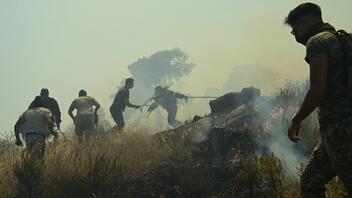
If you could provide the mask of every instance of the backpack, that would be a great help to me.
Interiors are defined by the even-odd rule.
[[[344,63],[347,68],[348,77],[347,80],[347,89],[349,98],[352,98],[352,34],[350,34],[343,30],[338,30],[335,34],[339,41],[342,47],[342,49],[344,53]]]

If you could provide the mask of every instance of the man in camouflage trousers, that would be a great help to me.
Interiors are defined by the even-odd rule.
[[[301,177],[301,194],[303,198],[318,198],[325,197],[325,186],[333,177],[338,176],[345,186],[348,194],[347,197],[352,197],[352,105],[351,98],[347,96],[348,90],[347,65],[344,59],[344,52],[338,39],[334,27],[329,24],[323,22],[321,15],[321,10],[319,6],[311,3],[305,3],[300,5],[291,11],[285,21],[293,29],[291,33],[295,36],[297,42],[306,46],[306,55],[305,59],[310,67],[310,87],[303,102],[300,109],[293,119],[291,125],[288,130],[288,136],[294,142],[299,141],[299,131],[301,122],[318,107],[321,138],[321,142],[315,149],[310,160]]]
[[[151,105],[147,110],[149,114],[153,111],[159,106],[160,106],[167,111],[168,117],[168,124],[175,128],[179,126],[183,123],[180,121],[176,120],[177,110],[177,99],[183,99],[187,101],[189,99],[186,95],[175,92],[170,90],[166,87],[157,86],[155,89],[155,92],[152,98],[155,101]]]

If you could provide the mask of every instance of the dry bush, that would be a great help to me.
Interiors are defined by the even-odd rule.
[[[331,198],[341,198],[345,197],[346,192],[344,187],[341,181],[338,177],[334,177],[326,186],[326,197]]]
[[[16,193],[17,192],[16,188],[17,184],[17,180],[14,174],[13,173],[14,166],[18,161],[21,157],[21,151],[14,146],[14,144],[10,145],[6,145],[8,146],[5,148],[0,148],[3,149],[1,154],[0,157],[0,193],[1,197],[13,197]]]
[[[3,197],[11,197],[23,195],[22,197],[111,197],[132,195],[137,191],[143,191],[143,189],[135,189],[148,187],[148,180],[153,170],[163,162],[168,160],[171,155],[184,155],[185,148],[172,146],[162,145],[151,136],[144,135],[135,131],[129,131],[122,134],[104,134],[94,135],[86,139],[81,144],[71,140],[64,141],[55,145],[53,144],[48,145],[45,160],[41,163],[36,163],[21,157],[21,151],[13,146],[7,148],[5,154],[0,157],[0,191]],[[180,149],[179,153],[176,149]]]
[[[69,142],[58,145],[48,152],[45,159],[46,175],[46,185],[52,190],[47,190],[46,194],[50,195],[54,194],[58,197],[86,197],[90,196],[103,197],[115,197],[133,193],[136,187],[141,187],[134,185],[139,183],[143,186],[151,171],[170,155],[171,151],[162,147],[150,137],[134,132],[117,135],[101,135],[93,136],[87,139],[81,144],[73,142]]]
[[[299,186],[297,176],[293,175],[287,171],[278,158],[272,154],[270,155],[264,155],[259,157],[255,156],[250,156],[242,160],[239,173],[235,176],[234,181],[234,185],[232,193],[232,197],[264,197],[262,198],[273,197],[281,198],[285,197],[290,198],[295,198],[299,197]]]
[[[309,81],[299,82],[290,81],[286,81],[282,88],[276,91],[273,95],[276,99],[276,104],[284,109],[283,117],[282,123],[284,123],[284,127],[286,130],[290,123],[292,118],[299,108],[302,103],[306,93],[309,88]],[[317,111],[315,111],[310,115],[302,122],[301,127],[300,133],[301,139],[299,143],[296,147],[296,149],[306,156],[308,157],[318,143],[320,139],[318,117]]]
[[[264,188],[267,192],[268,197],[283,197],[284,191],[285,179],[283,166],[281,164],[280,160],[277,158],[272,154],[273,155],[263,156],[259,158],[258,157],[258,162],[259,170],[261,177],[261,183]]]
[[[232,191],[232,196],[230,197],[247,197],[251,198],[253,197],[257,197],[258,191],[260,191],[260,176],[258,162],[258,158],[255,156],[247,156],[247,157],[241,160],[238,173],[235,177],[233,183],[234,183]]]

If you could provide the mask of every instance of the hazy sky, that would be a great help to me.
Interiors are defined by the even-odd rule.
[[[63,113],[64,126],[70,123],[66,112],[71,102],[77,95],[78,90],[83,88],[102,103],[103,108],[108,109],[111,102],[110,95],[116,90],[116,86],[129,74],[126,66],[145,56],[149,56],[157,51],[171,49],[178,47],[189,55],[189,61],[197,64],[191,74],[183,80],[182,85],[174,88],[195,95],[201,95],[209,88],[222,88],[234,68],[249,66],[271,71],[274,76],[267,81],[262,89],[266,92],[278,86],[286,79],[301,80],[306,78],[308,68],[303,60],[304,48],[295,43],[288,28],[281,23],[288,12],[302,1],[292,0],[279,1],[275,0],[256,1],[220,0],[103,0],[0,0],[0,21],[1,25],[0,38],[0,95],[1,99],[0,132],[12,130],[13,125],[20,114],[27,108],[29,103],[39,92],[42,87],[47,87],[59,103]],[[352,0],[320,0],[315,2],[321,5],[325,20],[332,23],[338,28],[352,31],[351,22]]]

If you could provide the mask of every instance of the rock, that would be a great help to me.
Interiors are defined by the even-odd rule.
[[[233,92],[224,95],[209,102],[209,103],[211,110],[211,114],[217,114],[226,113],[231,110],[243,104],[247,101],[247,98],[241,93]]]
[[[200,120],[201,118],[202,120],[202,117],[198,115],[197,115],[193,117],[192,122],[193,123],[194,123]]]
[[[156,134],[156,136],[160,141],[171,143],[169,142],[182,143],[180,142],[187,143],[199,143],[207,140],[212,126],[212,120],[210,116],[205,116],[196,121],[197,122],[187,124],[174,129],[169,130],[160,132]]]
[[[216,114],[220,114],[227,113],[234,109],[235,109],[241,105],[246,104],[249,102],[254,100],[260,97],[261,92],[259,89],[252,87],[247,87],[249,88],[244,88],[239,92],[234,92],[228,93],[214,100],[210,101],[209,105],[210,105],[212,115]]]
[[[254,100],[259,97],[260,97],[261,93],[260,89],[258,89],[254,87],[249,87],[247,88],[243,88],[241,91],[242,94],[247,97],[248,100]]]

